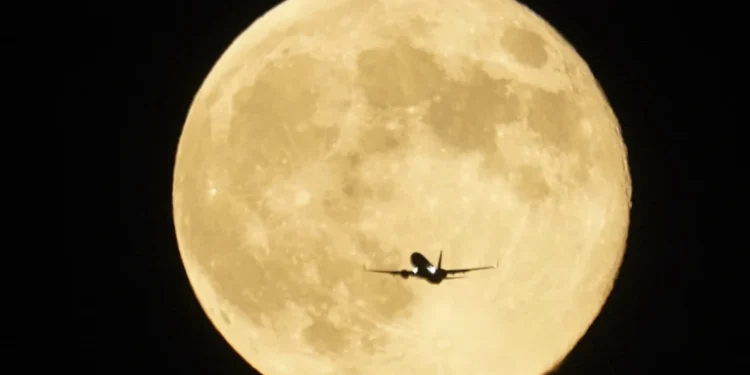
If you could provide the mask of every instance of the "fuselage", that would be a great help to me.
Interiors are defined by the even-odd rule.
[[[415,252],[410,255],[410,260],[413,266],[412,272],[415,276],[423,278],[429,282],[434,284],[438,284],[445,278],[446,274],[445,270],[440,269],[429,262],[425,256],[418,252]]]

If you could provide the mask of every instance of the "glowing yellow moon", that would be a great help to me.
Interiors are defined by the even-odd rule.
[[[176,232],[184,264],[199,301],[219,331],[246,360],[264,374],[540,374],[564,357],[590,326],[609,293],[624,252],[630,209],[630,179],[618,123],[587,65],[556,31],[528,9],[512,1],[482,0],[307,0],[288,1],[268,12],[237,39],[216,64],[195,97],[181,136],[175,169],[173,195]],[[446,268],[500,263],[499,268],[438,285],[362,272],[362,265],[399,269],[409,267],[408,254],[418,250],[434,260],[442,248]]]

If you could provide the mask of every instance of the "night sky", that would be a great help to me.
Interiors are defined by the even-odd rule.
[[[185,1],[101,3],[88,9],[82,22],[70,22],[80,49],[69,54],[84,57],[67,76],[75,94],[83,94],[92,131],[80,126],[77,142],[94,147],[96,152],[68,144],[66,151],[66,194],[84,194],[71,183],[75,173],[88,176],[117,172],[119,218],[109,221],[93,216],[94,226],[115,229],[114,238],[92,229],[86,237],[98,247],[78,260],[78,267],[92,271],[92,276],[75,278],[82,297],[76,319],[95,330],[77,354],[84,368],[103,374],[146,372],[173,374],[255,374],[251,367],[228,345],[204,315],[187,280],[178,251],[171,214],[171,186],[174,158],[180,132],[194,94],[222,52],[252,21],[276,4],[270,1]],[[689,18],[709,11],[662,4],[648,7],[629,1],[578,0],[552,1],[537,0],[524,2],[562,33],[585,59],[604,90],[620,122],[628,151],[633,187],[633,205],[627,251],[615,287],[598,319],[556,372],[560,374],[634,374],[691,369],[704,359],[709,311],[704,306],[706,273],[699,196],[707,186],[708,174],[717,172],[706,166],[706,149],[717,145],[704,131],[721,123],[725,111],[699,111],[722,103],[717,92],[723,70],[713,74],[697,74],[718,63],[720,48],[714,44],[696,42],[701,38],[715,42],[720,39],[706,34],[706,21],[696,22]],[[76,159],[91,165],[101,154],[119,152],[118,168],[97,167],[84,171],[71,167]],[[66,233],[81,233],[74,222],[66,222]],[[66,210],[76,210],[72,198],[66,197]]]

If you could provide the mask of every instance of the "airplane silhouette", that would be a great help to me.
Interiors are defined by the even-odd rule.
[[[410,270],[381,270],[369,269],[365,266],[363,267],[365,271],[370,272],[389,274],[395,276],[399,275],[403,278],[406,279],[412,276],[424,279],[433,284],[439,284],[444,280],[459,279],[465,277],[459,277],[451,276],[456,274],[465,273],[472,271],[496,268],[499,264],[499,260],[494,266],[490,266],[461,269],[454,269],[446,270],[441,267],[442,259],[442,249],[440,253],[437,267],[431,264],[424,255],[418,252],[411,253],[410,260],[414,267]]]

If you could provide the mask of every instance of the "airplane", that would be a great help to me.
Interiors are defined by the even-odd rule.
[[[499,260],[494,266],[490,266],[461,269],[452,269],[446,270],[441,267],[442,259],[442,251],[441,249],[438,261],[437,267],[431,264],[424,255],[418,252],[411,253],[410,260],[413,266],[412,270],[383,270],[369,269],[363,265],[364,270],[369,272],[389,274],[395,276],[401,276],[404,280],[412,276],[424,279],[432,284],[439,284],[444,280],[448,280],[464,278],[464,276],[456,277],[452,275],[473,271],[491,269],[496,268],[499,264]]]

